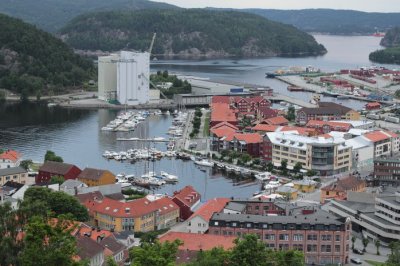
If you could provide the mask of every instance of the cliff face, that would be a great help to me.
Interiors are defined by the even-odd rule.
[[[104,12],[88,14],[78,17],[59,32],[60,36],[66,43],[79,50],[88,50],[115,51],[123,49],[148,50],[153,33],[157,31],[157,36],[153,51],[154,55],[170,57],[174,56],[185,57],[206,57],[210,58],[236,56],[251,57],[285,55],[318,55],[326,52],[325,48],[316,42],[312,36],[291,26],[271,21],[259,16],[245,13],[226,11],[215,11],[195,9],[182,10],[145,10],[138,12]]]

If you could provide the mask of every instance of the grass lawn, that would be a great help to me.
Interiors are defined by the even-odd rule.
[[[380,262],[369,260],[364,260],[369,264],[375,266],[382,266],[385,264]]]
[[[208,137],[209,135],[209,129],[210,115],[211,115],[209,111],[206,115],[204,122],[203,135],[204,137]]]

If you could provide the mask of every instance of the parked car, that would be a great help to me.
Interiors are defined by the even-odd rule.
[[[353,249],[353,253],[361,255],[365,254],[364,253],[361,249],[355,249],[357,248]]]
[[[351,258],[350,261],[355,264],[362,264],[362,261],[358,258]]]

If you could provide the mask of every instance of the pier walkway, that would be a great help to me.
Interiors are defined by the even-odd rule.
[[[276,93],[275,92],[273,96],[269,96],[268,99],[274,102],[275,101],[279,102],[282,101],[284,101],[293,104],[303,107],[311,108],[318,107],[316,104],[314,104],[304,101],[303,100],[288,96]]]

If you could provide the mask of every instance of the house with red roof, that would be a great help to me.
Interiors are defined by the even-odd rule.
[[[50,182],[52,176],[59,176],[64,178],[64,180],[73,179],[77,179],[77,178],[82,171],[81,170],[81,169],[74,165],[70,164],[50,161],[46,161],[39,169],[38,174],[35,180],[37,185],[38,184],[46,184]]]
[[[205,251],[220,247],[226,250],[232,249],[235,245],[234,241],[237,237],[231,236],[216,235],[206,234],[196,234],[192,233],[174,232],[170,231],[165,234],[159,237],[159,242],[163,243],[167,241],[171,242],[177,240],[177,239],[182,241],[184,244],[178,247],[178,253],[176,256],[176,261],[176,265],[189,263],[197,258],[198,252]]]
[[[372,131],[362,135],[362,138],[372,143],[374,147],[374,158],[376,158],[384,156],[392,156],[400,152],[400,140],[398,135],[390,131],[378,130],[375,131]]]
[[[167,197],[159,199],[151,200],[147,198],[143,198],[126,202],[116,200],[105,197],[101,199],[88,199],[84,204],[88,210],[92,223],[97,227],[102,229],[113,230],[117,232],[125,231],[144,232],[167,228],[174,225],[178,222],[179,214],[179,209],[172,199]]]
[[[381,108],[381,104],[378,102],[369,102],[371,103],[367,103],[365,106],[366,110],[379,110]]]
[[[310,128],[314,128],[318,130],[320,134],[324,134],[328,133],[332,131],[347,132],[353,127],[351,123],[332,121],[313,120],[309,120],[306,126],[306,127]]]
[[[209,221],[213,213],[222,211],[226,205],[231,199],[225,198],[215,198],[209,200],[205,203],[198,209],[180,226],[175,231],[185,232],[192,233],[197,233],[202,234],[207,233],[208,229]]]
[[[257,133],[238,133],[233,136],[233,149],[241,153],[248,153],[250,156],[255,157],[259,157],[260,155],[260,146],[263,141],[263,139],[261,135]]]
[[[278,117],[274,117],[264,120],[264,121],[267,125],[282,126],[287,126],[289,122],[285,117],[281,116],[276,116]]]
[[[213,103],[212,102],[211,107],[210,127],[214,127],[216,125],[222,122],[226,122],[236,126],[238,124],[237,113],[233,108],[231,108],[230,104],[226,103]]]
[[[259,107],[257,111],[257,117],[258,121],[260,121],[271,118],[276,117],[280,114],[280,111],[275,109],[273,109],[269,107]]]
[[[172,198],[172,201],[178,205],[180,210],[180,219],[185,220],[187,220],[193,213],[195,208],[200,204],[201,196],[192,186],[187,186],[185,187],[179,191],[175,191]]]
[[[264,124],[262,123],[260,123],[251,128],[252,131],[255,132],[262,134],[264,134],[268,132],[275,132],[279,127],[279,126]]]
[[[16,151],[12,150],[5,150],[4,152],[0,154],[0,169],[6,168],[17,167],[19,166],[21,161],[22,155]]]

